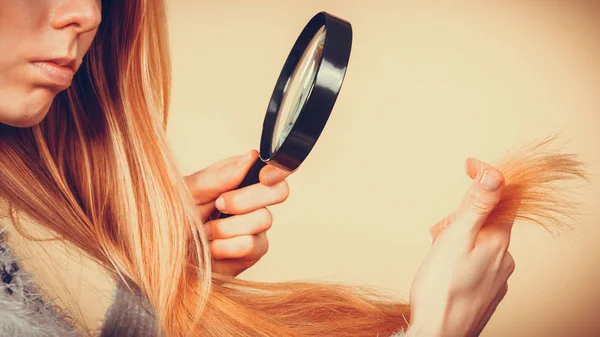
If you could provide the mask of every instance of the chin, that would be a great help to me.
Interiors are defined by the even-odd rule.
[[[19,128],[23,128],[32,127],[38,124],[44,119],[47,114],[47,112],[43,114],[29,115],[23,118],[4,120],[0,121],[4,124],[14,127]]]
[[[23,128],[32,127],[38,124],[46,117],[49,110],[47,110],[44,112],[28,115],[24,118],[20,119],[9,125],[14,126],[12,127]]]
[[[0,112],[0,122],[7,125],[19,128],[31,127],[40,123],[47,115],[50,109],[55,96],[56,95],[50,95],[47,91],[46,93],[32,97],[22,103],[12,107],[12,113],[4,116]]]

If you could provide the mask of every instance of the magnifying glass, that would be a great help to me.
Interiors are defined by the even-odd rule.
[[[352,28],[349,22],[325,12],[320,12],[309,21],[297,39],[283,67],[272,94],[264,120],[260,145],[260,155],[238,187],[239,189],[259,182],[259,172],[266,165],[272,165],[290,173],[294,173],[311,151],[320,136],[333,109],[344,79],[350,55],[352,42]],[[224,218],[232,215],[223,213],[219,218]]]

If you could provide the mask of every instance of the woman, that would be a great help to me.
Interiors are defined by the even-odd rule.
[[[477,336],[507,292],[507,279],[511,275],[515,264],[508,250],[512,222],[482,227],[503,194],[504,178],[499,170],[470,158],[467,172],[474,182],[459,209],[432,228],[433,247],[414,280],[410,304],[392,303],[350,287],[302,283],[262,284],[232,278],[259,260],[268,248],[266,236],[271,220],[266,207],[286,200],[288,190],[283,171],[266,168],[261,172],[261,183],[240,191],[232,191],[258,154],[230,158],[183,179],[167,144],[165,130],[169,102],[170,72],[164,5],[161,0],[119,1],[81,0],[0,0],[0,195],[5,201],[14,226],[26,233],[14,212],[25,214],[91,258],[113,275],[119,286],[101,334],[105,336],[151,336],[159,329],[168,336],[279,336]],[[23,286],[25,299],[11,297],[19,282],[13,275],[25,278],[2,243],[4,291],[0,311],[0,330],[18,335],[74,335],[70,326],[40,301],[28,301],[32,289]],[[15,305],[37,305],[43,317],[13,314]],[[225,220],[209,220],[216,204],[218,211],[237,214]]]

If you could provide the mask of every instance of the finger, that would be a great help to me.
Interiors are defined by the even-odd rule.
[[[467,158],[466,163],[466,172],[468,176],[472,179],[475,179],[479,174],[483,172],[487,169],[492,167],[491,165],[484,162],[478,159],[474,158]]]
[[[272,225],[272,216],[270,211],[266,208],[262,208],[246,214],[238,215],[227,218],[214,220],[203,224],[209,240],[222,239],[229,239],[237,236],[252,235],[269,230]]]
[[[490,229],[485,227],[478,235],[472,252],[477,252],[476,256],[483,261],[486,266],[502,273],[503,269],[502,266],[504,262],[503,261],[507,252],[509,243],[505,236],[497,228]]]
[[[504,203],[502,199],[501,200],[488,217],[489,220],[498,220],[499,224],[504,227],[508,231],[507,235],[510,237],[511,230],[516,217],[516,212],[518,209],[518,205]],[[487,169],[494,169],[491,165],[475,158],[468,158],[466,161],[466,173],[471,179],[475,179],[479,174]],[[518,202],[521,200],[511,200],[511,203]],[[491,224],[487,220],[486,225]]]
[[[290,174],[284,170],[271,165],[266,165],[260,172],[259,177],[260,183],[270,186],[274,185],[286,179]]]
[[[429,233],[431,244],[433,244],[442,231],[448,227],[455,219],[457,211],[454,211],[448,215],[441,220],[436,223],[435,225],[430,228]]]
[[[504,185],[504,178],[500,171],[490,166],[476,177],[462,201],[456,216],[455,222],[450,229],[464,233],[467,242],[474,243],[477,233],[500,200],[502,189]]]
[[[237,188],[244,178],[251,166],[258,157],[258,152],[253,150],[244,155],[226,159],[216,164],[210,166],[191,175],[185,177],[186,183],[197,203],[200,204],[206,203],[216,199],[220,195],[226,192]]]
[[[256,184],[248,186],[238,190],[227,192],[220,196],[217,200],[215,204],[218,210],[223,213],[232,214],[237,214],[246,213],[261,208],[278,204],[286,200],[289,195],[289,188],[287,183],[285,180],[273,186],[268,186],[261,184]]]
[[[213,240],[210,244],[212,257],[215,259],[231,259],[256,260],[262,257],[268,250],[268,240],[265,232],[254,235],[249,235],[239,236],[227,239],[221,239]]]
[[[498,254],[499,258],[502,258],[510,246],[512,229],[515,221],[515,212],[510,213],[510,214],[496,208],[488,218],[489,220],[480,231],[477,236],[475,244],[475,247],[480,247],[494,254]],[[495,216],[496,210],[507,213],[501,217]]]
[[[213,219],[217,219],[220,214],[219,212],[215,212],[215,206],[214,202],[209,202],[211,203],[200,204],[196,206],[197,209],[201,217],[203,223],[205,223],[212,220]]]
[[[499,305],[504,298],[507,293],[508,289],[508,285],[509,284],[505,283],[490,305],[476,329],[472,335],[475,336],[479,336],[489,321]]]

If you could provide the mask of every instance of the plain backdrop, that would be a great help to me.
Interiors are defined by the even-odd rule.
[[[494,164],[511,150],[560,132],[564,151],[578,154],[589,166],[590,175],[600,173],[600,3],[567,1],[509,2],[491,4],[402,1],[205,1],[171,0],[169,6],[174,82],[169,136],[185,173],[192,173],[220,159],[258,148],[264,113],[279,72],[298,34],[312,16],[323,9],[352,23],[354,34],[352,54],[343,88],[322,137],[300,169],[289,178],[291,196],[285,203],[272,207],[274,226],[269,232],[270,249],[265,258],[240,277],[262,281],[319,280],[371,285],[407,299],[412,278],[429,249],[427,229],[457,206],[470,182],[463,169],[469,155]],[[575,231],[553,238],[539,227],[525,223],[515,224],[510,251],[516,259],[516,270],[509,282],[509,293],[481,336],[567,336],[590,337],[600,335],[600,218],[600,184],[592,176],[592,183],[576,192],[585,205]]]
[[[511,151],[560,132],[559,150],[576,154],[587,164],[591,183],[574,191],[574,198],[583,203],[573,231],[553,237],[536,225],[517,223],[513,231],[510,251],[516,260],[516,270],[509,280],[509,292],[481,336],[486,337],[600,336],[600,147],[600,2],[557,1],[477,3],[453,2],[424,3],[415,1],[207,1],[172,0],[168,2],[173,66],[173,97],[168,135],[183,171],[188,175],[224,158],[258,148],[263,118],[271,92],[282,66],[298,34],[313,15],[324,10],[351,22],[354,32],[352,54],[344,85],[326,128],[310,156],[288,180],[291,193],[286,203],[271,207],[275,223],[269,232],[270,250],[260,262],[239,277],[263,281],[313,280],[369,285],[398,298],[407,300],[412,279],[429,249],[428,228],[457,207],[471,180],[465,174],[465,160],[471,156],[495,164]],[[64,288],[80,306],[91,327],[98,326],[111,297],[111,284],[102,273],[81,263],[84,258],[63,259],[60,245],[45,247],[50,259],[23,259],[28,269],[35,273],[44,288]],[[66,293],[55,292],[60,301],[68,301]],[[61,281],[44,277],[58,272]]]

